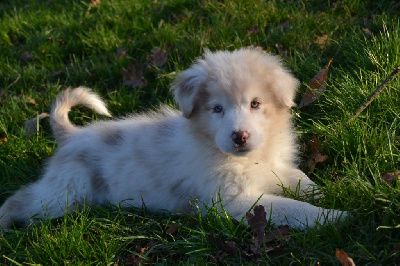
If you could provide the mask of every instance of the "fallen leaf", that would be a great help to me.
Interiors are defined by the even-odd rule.
[[[343,266],[355,266],[355,264],[352,258],[348,257],[346,253],[342,250],[337,248],[336,251],[336,256],[337,258]]]
[[[256,205],[253,210],[254,214],[254,215],[249,212],[247,212],[245,216],[251,229],[253,233],[253,243],[255,243],[258,247],[262,246],[265,236],[265,229],[267,225],[266,214],[264,207],[261,205]]]
[[[220,250],[218,252],[217,250],[217,254],[214,256],[214,260],[217,262],[223,260],[224,258],[228,257],[228,253],[224,252],[226,251]]]
[[[323,49],[326,45],[328,41],[328,34],[326,34],[322,36],[318,36],[314,42],[319,45],[320,49]]]
[[[179,228],[177,226],[173,225],[169,225],[166,231],[167,234],[171,235],[175,234],[178,230]]]
[[[290,29],[290,25],[289,21],[287,21],[281,24],[283,30],[285,30]]]
[[[27,51],[23,53],[20,56],[20,60],[23,61],[31,61],[33,60],[34,54],[32,51]]]
[[[47,39],[49,42],[54,42],[54,41],[58,43],[60,47],[61,46],[67,44],[67,41],[64,40],[60,38],[56,38],[50,37]]]
[[[133,88],[142,87],[146,85],[147,81],[143,76],[142,69],[141,71],[142,66],[140,63],[136,62],[129,64],[127,71],[124,67],[121,71],[122,76],[123,74],[124,85],[128,86],[132,86]]]
[[[308,106],[320,97],[322,93],[326,90],[327,82],[327,74],[331,63],[333,59],[334,58],[331,58],[325,68],[321,70],[311,79],[310,84],[302,98],[297,108],[299,109]]]
[[[118,57],[126,57],[128,53],[127,49],[122,47],[118,48],[115,52],[115,55]]]
[[[35,136],[38,132],[38,121],[39,121],[44,118],[49,117],[49,114],[47,113],[42,113],[37,116],[27,121],[25,121],[23,125],[25,133],[25,137],[29,137],[31,134],[35,134]]]
[[[152,54],[148,55],[146,59],[153,64],[158,67],[161,67],[165,65],[167,61],[167,53],[166,51],[159,47],[155,47],[155,48],[151,50]]]
[[[383,173],[381,174],[382,178],[386,183],[391,184],[397,179],[398,180],[400,180],[400,170],[396,170],[395,172],[389,173]]]
[[[368,38],[371,38],[373,35],[371,31],[367,28],[362,28],[362,30]]]
[[[315,168],[317,163],[320,163],[326,161],[328,158],[328,156],[324,155],[320,152],[321,145],[322,145],[320,141],[318,140],[316,135],[314,134],[313,133],[312,139],[308,141],[307,142],[307,146],[308,148],[311,152],[311,156],[307,164],[307,165],[309,168],[310,172],[313,172]]]
[[[258,28],[257,26],[253,26],[251,27],[250,27],[246,29],[247,35],[248,36],[249,36],[254,33],[257,33],[258,32]]]
[[[37,104],[35,100],[36,99],[31,98],[30,97],[28,101],[36,106],[37,106]]]
[[[238,252],[240,248],[239,244],[233,241],[226,241],[225,237],[224,236],[221,232],[216,236],[212,230],[209,236],[209,239],[216,244],[216,246],[221,250],[219,250],[214,258],[217,260],[221,260],[226,257],[229,256],[233,256]]]
[[[339,2],[334,2],[334,4],[333,2],[330,10],[332,11],[336,10],[336,9],[338,6]]]
[[[282,44],[278,42],[275,45],[276,49],[277,47],[278,53],[281,56],[286,56],[288,55],[288,51],[285,49],[284,48]]]
[[[287,242],[288,242],[290,238],[289,235],[290,229],[288,225],[284,225],[280,226],[273,231],[276,236],[278,240],[283,240]]]
[[[318,152],[322,144],[321,143],[317,138],[317,137],[314,133],[311,140],[307,141],[307,146],[312,153],[314,154]]]
[[[96,7],[99,5],[100,5],[101,1],[102,0],[91,0],[92,5]]]

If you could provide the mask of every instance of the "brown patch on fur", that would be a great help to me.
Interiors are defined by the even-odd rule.
[[[196,77],[191,76],[180,80],[176,83],[180,85],[179,86],[180,90],[179,89],[179,94],[181,98],[187,98],[191,96],[192,95],[195,88],[193,87],[195,86],[194,84],[190,84],[190,81]]]
[[[144,164],[144,167],[150,166],[149,164],[149,160],[147,159],[148,155],[147,155],[145,150],[139,149],[138,149],[137,145],[134,145],[134,149],[132,155],[133,153],[133,158],[134,160],[143,164]],[[136,144],[135,142],[134,144]],[[136,143],[136,140],[135,141]]]
[[[97,170],[93,172],[91,176],[91,182],[92,188],[98,192],[106,193],[109,191],[109,187],[105,180],[104,179],[101,174],[98,170]]]
[[[205,106],[208,101],[210,97],[210,93],[205,89],[205,85],[204,87],[200,88],[194,99],[194,110],[196,110],[200,109]]]
[[[13,197],[10,198],[8,205],[11,208],[20,209],[18,208],[22,205],[25,205],[26,202],[30,202],[30,197],[31,199],[32,193],[30,187],[31,186],[26,186],[24,187],[23,187],[18,191],[16,193]]]
[[[180,180],[175,183],[174,184],[170,189],[170,193],[174,195],[179,194],[181,194],[178,192],[181,192],[182,186],[184,179],[182,179]]]
[[[159,121],[155,126],[156,136],[156,140],[158,140],[161,142],[162,142],[165,140],[162,138],[166,137],[170,137],[174,136],[175,132],[175,128],[171,125],[169,121]]]
[[[113,146],[115,146],[119,144],[123,141],[123,132],[121,129],[117,128],[102,128],[100,132],[100,136],[103,141],[107,144]]]
[[[87,156],[89,155],[85,152],[82,152],[78,153],[75,159],[77,160],[75,161],[79,161],[78,162],[86,164],[88,161]]]

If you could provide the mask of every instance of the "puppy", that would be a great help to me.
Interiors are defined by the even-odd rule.
[[[307,192],[314,183],[296,167],[297,152],[289,108],[294,105],[293,99],[299,83],[282,65],[277,58],[254,49],[247,48],[234,51],[207,52],[189,68],[178,75],[171,88],[181,112],[163,106],[159,112],[137,115],[116,121],[99,122],[86,127],[76,127],[67,119],[71,106],[80,104],[93,109],[99,114],[110,116],[104,102],[95,93],[84,87],[64,91],[58,95],[51,112],[51,125],[59,145],[56,154],[49,160],[43,177],[36,182],[22,188],[6,201],[0,209],[0,227],[7,228],[16,222],[27,224],[31,216],[52,218],[62,216],[67,208],[75,208],[84,203],[94,204],[111,203],[126,206],[142,206],[143,201],[149,210],[190,211],[189,199],[194,198],[209,205],[219,192],[225,207],[233,217],[240,219],[259,198],[258,204],[264,205],[275,224],[287,224],[293,228],[303,229],[321,223],[330,222],[346,216],[345,212],[320,208],[304,202],[282,197],[282,185],[294,189],[299,185],[301,193]]]

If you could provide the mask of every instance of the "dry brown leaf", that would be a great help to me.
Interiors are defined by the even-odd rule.
[[[278,240],[283,240],[287,241],[290,239],[289,234],[289,230],[290,230],[288,225],[282,225],[284,226],[280,226],[272,231],[268,231],[265,235],[265,242],[268,243]]]
[[[169,225],[166,231],[167,234],[171,235],[175,234],[178,230],[179,228],[177,226],[173,225]]]
[[[249,36],[254,33],[257,33],[258,32],[258,28],[257,26],[253,26],[251,27],[250,27],[246,29],[247,35],[248,36]]]
[[[240,248],[239,244],[233,241],[226,241],[225,237],[221,232],[216,236],[212,230],[209,236],[209,239],[216,244],[216,246],[220,249],[217,253],[214,259],[218,261],[223,259],[228,256],[233,256],[238,252]]]
[[[151,50],[152,54],[148,55],[146,59],[153,64],[158,67],[161,67],[165,65],[167,61],[167,53],[166,51],[159,47],[155,47],[155,48]]]
[[[267,225],[266,214],[264,207],[261,205],[256,205],[253,210],[254,214],[254,215],[248,212],[245,215],[249,225],[253,233],[253,243],[255,243],[258,247],[262,246],[265,236],[265,229]]]
[[[334,58],[331,58],[325,68],[321,70],[311,79],[310,84],[302,98],[297,108],[299,109],[308,106],[320,97],[322,93],[326,90],[327,82],[327,74],[331,63],[333,59]]]
[[[287,21],[281,24],[283,30],[285,30],[290,29],[290,25],[289,21]]]
[[[67,44],[67,41],[63,40],[65,39],[57,38],[49,37],[47,40],[50,42],[57,42],[59,45],[60,46]]]
[[[308,141],[307,142],[307,146],[308,148],[311,152],[311,156],[307,164],[310,170],[310,172],[313,172],[315,168],[317,163],[323,162],[327,160],[328,158],[328,156],[324,155],[320,152],[321,145],[322,145],[320,141],[318,140],[316,135],[314,134],[313,133],[312,139]]]
[[[34,54],[32,51],[27,51],[23,53],[20,56],[20,60],[23,61],[31,61],[33,60]]]
[[[312,155],[314,156],[308,161],[308,164],[307,164],[310,170],[310,172],[313,172],[315,168],[317,163],[323,162],[327,160],[329,156],[323,155],[319,152],[315,153],[317,154]]]
[[[27,137],[32,134],[35,134],[35,136],[38,132],[38,121],[39,121],[44,118],[49,117],[49,114],[47,113],[42,113],[37,116],[27,121],[25,121],[23,125],[25,133],[25,137]]]
[[[389,173],[383,173],[381,174],[382,178],[386,183],[391,184],[397,179],[398,180],[400,180],[400,170],[396,170],[395,172]]]
[[[282,44],[278,42],[275,45],[275,46],[277,49],[280,56],[286,56],[288,55],[288,51],[285,49],[284,48]]]
[[[140,63],[136,62],[129,64],[127,71],[124,67],[121,71],[122,76],[123,74],[124,85],[128,86],[132,86],[133,88],[142,87],[146,85],[147,85],[147,80],[143,77],[142,66]]]
[[[126,48],[121,47],[119,48],[115,51],[116,58],[117,57],[126,57],[128,53],[126,52],[128,52]]]
[[[102,0],[91,0],[92,5],[96,7],[99,5],[100,5],[101,1]]]
[[[31,98],[30,97],[28,101],[36,106],[37,106],[37,104],[35,100],[36,99]]]
[[[323,36],[318,36],[314,42],[319,45],[320,49],[323,49],[326,45],[328,41],[328,34],[324,34]]]
[[[339,2],[334,2],[334,4],[333,2],[330,10],[332,11],[336,10],[336,9],[338,6]]]
[[[362,28],[362,30],[368,38],[371,38],[373,35],[371,31],[367,28]]]
[[[316,135],[314,133],[311,140],[307,141],[307,146],[312,153],[313,154],[317,153],[319,150],[321,146],[321,142],[318,140]]]
[[[336,251],[336,256],[337,258],[343,266],[355,266],[355,264],[352,258],[348,257],[346,253],[342,250],[337,248]]]

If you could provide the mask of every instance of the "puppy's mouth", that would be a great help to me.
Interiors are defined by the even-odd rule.
[[[244,156],[253,150],[247,145],[235,145],[234,147],[233,145],[231,152],[233,155],[240,156]]]

